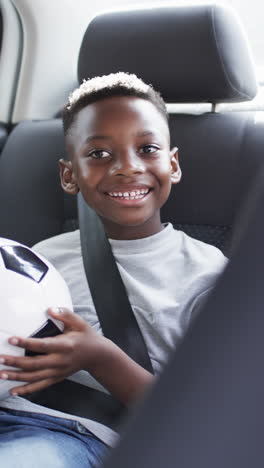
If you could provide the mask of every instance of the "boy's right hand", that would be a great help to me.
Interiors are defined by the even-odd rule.
[[[11,337],[9,343],[33,352],[38,354],[32,357],[22,356],[0,355],[0,362],[5,365],[11,367],[19,368],[21,370],[4,370],[0,372],[0,378],[4,379],[27,382],[21,386],[16,387],[11,390],[11,395],[18,395],[22,396],[45,388],[62,380],[80,370],[89,368],[89,362],[93,367],[99,357],[100,359],[100,350],[103,346],[105,338],[94,331],[92,327],[79,316],[64,308],[56,309],[50,309],[48,310],[50,316],[64,323],[64,333],[55,337],[39,338],[33,338]]]
[[[59,313],[54,309],[49,309],[50,316],[64,323],[64,333],[55,337],[45,338],[32,338],[10,337],[9,342],[14,345],[32,351],[38,355],[31,357],[27,356],[21,357],[6,355],[0,355],[0,363],[20,369],[21,370],[4,370],[0,372],[0,378],[10,380],[28,382],[20,386],[15,387],[10,391],[11,395],[17,395],[22,396],[45,388],[63,380],[81,369],[89,371],[105,388],[124,404],[128,405],[138,397],[153,380],[153,376],[129,357],[115,344],[103,336],[96,333],[90,325],[77,315],[66,309],[60,308]]]

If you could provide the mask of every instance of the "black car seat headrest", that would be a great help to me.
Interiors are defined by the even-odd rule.
[[[211,5],[178,6],[138,9],[100,14],[93,19],[87,29],[80,50],[78,66],[78,78],[80,83],[85,79],[113,72],[124,71],[137,74],[147,83],[151,83],[162,95],[165,101],[170,103],[185,102],[212,102],[210,103],[244,101],[252,99],[257,91],[255,72],[247,40],[239,20],[231,8],[221,5]]]

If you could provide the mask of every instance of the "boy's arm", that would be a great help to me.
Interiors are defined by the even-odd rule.
[[[152,383],[155,377],[138,364],[110,340],[104,338],[105,343],[104,344],[105,348],[101,353],[101,358],[87,369],[107,390],[124,404],[128,405],[141,395],[149,384]]]
[[[89,371],[110,393],[127,406],[140,396],[149,384],[153,381],[154,377],[131,359],[115,344],[103,336],[96,333],[89,324],[77,315],[65,309],[60,309],[60,314],[50,308],[49,312],[51,316],[64,323],[64,333],[56,337],[39,339],[14,337],[10,338],[10,343],[40,354],[32,357],[23,357],[0,355],[0,363],[13,367],[19,368],[19,371],[10,369],[0,371],[0,378],[5,379],[27,382],[26,384],[13,388],[10,394],[22,396],[26,394],[41,390],[64,379],[70,375],[82,369]]]

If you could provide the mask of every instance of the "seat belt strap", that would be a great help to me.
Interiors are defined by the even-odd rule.
[[[86,204],[80,192],[77,197],[78,201],[78,210],[81,242],[84,267],[91,294],[104,336],[111,340],[117,345],[131,358],[141,366],[153,374],[152,364],[150,360],[145,342],[129,301],[126,290],[118,269],[112,250],[101,221],[95,212]]]

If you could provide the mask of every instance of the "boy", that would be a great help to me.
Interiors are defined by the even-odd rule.
[[[161,224],[160,209],[169,196],[172,183],[179,183],[181,176],[177,148],[171,148],[166,107],[160,95],[134,75],[117,73],[88,80],[73,92],[64,111],[63,121],[68,160],[60,160],[60,172],[62,187],[68,194],[75,194],[80,190],[85,200],[97,213],[102,221],[128,294],[135,315],[145,340],[155,373],[159,373],[167,360],[170,351],[177,346],[187,329],[192,317],[226,263],[225,258],[219,250],[189,237],[182,232],[174,230],[171,224]],[[113,343],[103,337],[87,283],[81,257],[79,230],[41,242],[36,249],[53,263],[64,277],[70,289],[76,315],[62,309],[59,316],[65,326],[65,333],[58,337],[40,340],[11,337],[10,343],[45,355],[35,357],[15,358],[1,355],[0,360],[12,368],[1,373],[0,377],[29,382],[12,389],[12,397],[1,403],[2,411],[0,418],[0,460],[3,466],[22,466],[21,460],[11,463],[20,451],[25,455],[25,467],[47,465],[68,467],[97,466],[107,446],[113,445],[115,434],[110,428],[91,420],[53,411],[29,402],[21,397],[36,390],[41,390],[79,371],[75,378],[89,387],[109,392],[127,406],[141,395],[154,377],[133,361]],[[50,314],[58,319],[58,310],[50,310]],[[18,425],[21,429],[21,438],[15,436]],[[18,366],[19,372],[11,369]]]

